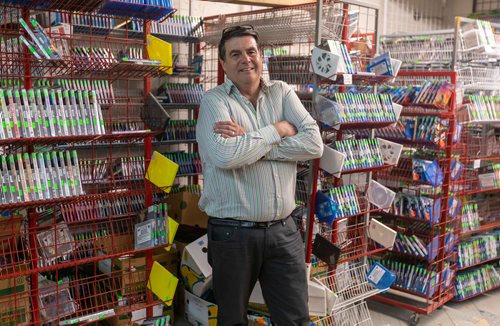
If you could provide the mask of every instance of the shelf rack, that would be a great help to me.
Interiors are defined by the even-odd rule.
[[[159,136],[159,131],[153,131],[139,119],[140,110],[148,109],[144,95],[152,91],[152,78],[159,77],[169,78],[171,67],[144,64],[140,61],[118,62],[119,51],[133,50],[138,59],[147,59],[145,36],[149,34],[150,19],[165,19],[174,12],[173,8],[146,5],[126,10],[101,13],[119,1],[7,0],[0,1],[1,69],[2,89],[61,89],[63,98],[59,100],[44,98],[38,102],[24,100],[13,103],[20,112],[23,104],[46,110],[49,103],[68,114],[68,118],[56,115],[55,126],[67,124],[68,129],[76,128],[78,121],[70,108],[87,109],[77,96],[75,103],[65,95],[65,91],[86,89],[96,92],[96,102],[91,103],[103,114],[99,122],[105,125],[105,133],[76,135],[83,132],[54,133],[50,136],[34,136],[47,133],[21,133],[19,137],[1,137],[0,144],[1,155],[41,153],[64,149],[77,153],[72,159],[61,157],[47,163],[47,173],[64,174],[72,167],[76,178],[59,178],[60,186],[74,187],[68,182],[81,181],[82,194],[59,196],[33,196],[24,202],[4,202],[3,186],[0,205],[2,230],[0,236],[1,284],[18,284],[15,288],[7,289],[10,293],[0,296],[1,313],[0,324],[28,325],[89,323],[145,308],[147,317],[152,317],[153,307],[160,303],[146,287],[148,276],[158,249],[161,257],[165,256],[164,244],[136,251],[134,244],[134,227],[140,220],[140,213],[153,204],[164,200],[165,195],[144,179],[144,173],[151,159],[153,138]],[[60,59],[37,59],[18,39],[21,35],[30,38],[19,23],[21,17],[30,24],[30,18],[35,18],[58,48]],[[42,173],[40,168],[26,160],[0,167],[3,181],[7,173],[25,170],[34,179],[25,181],[31,192],[36,191],[37,174]],[[110,22],[117,17],[128,19],[144,19],[143,37],[139,39],[128,37],[128,25],[116,30]],[[75,23],[75,29],[61,33],[60,29],[50,25],[51,17],[63,15]],[[122,160],[137,159],[142,169],[125,172]],[[93,170],[89,179],[76,177],[104,161],[104,175]],[[108,22],[99,28],[76,23],[76,17],[82,22],[98,20]],[[89,49],[85,56],[75,49]],[[116,264],[122,264],[120,270],[112,270]],[[137,258],[133,263],[122,256]],[[19,126],[25,129],[24,119]],[[136,286],[129,286],[131,279]]]

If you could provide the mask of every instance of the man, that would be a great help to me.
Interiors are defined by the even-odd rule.
[[[199,206],[210,216],[208,227],[208,258],[213,270],[213,286],[215,298],[218,305],[218,325],[246,325],[248,300],[256,281],[260,281],[264,298],[273,319],[279,326],[309,325],[307,284],[304,249],[302,239],[290,214],[295,207],[296,161],[321,157],[323,148],[318,126],[305,109],[291,87],[280,81],[267,82],[261,79],[263,62],[258,43],[258,35],[252,26],[237,26],[224,29],[219,46],[219,60],[227,76],[227,81],[206,93],[202,100],[197,127],[197,139],[203,164],[204,178],[204,190]]]

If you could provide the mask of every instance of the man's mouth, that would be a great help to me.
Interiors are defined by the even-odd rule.
[[[240,72],[245,72],[250,71],[255,69],[251,67],[247,67],[247,68],[240,69]]]

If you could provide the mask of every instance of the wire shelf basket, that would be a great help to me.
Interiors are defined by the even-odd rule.
[[[311,70],[311,56],[276,56],[269,58],[268,67],[270,78],[272,80],[282,80],[290,84],[308,85],[314,83],[314,76]]]
[[[241,15],[229,16],[219,16],[218,18],[206,20],[206,33],[203,40],[208,43],[216,46],[220,39],[223,30],[228,27],[238,25],[252,25],[259,33],[260,42],[264,45],[271,45],[290,44],[304,39],[313,41],[314,37],[316,22],[315,7],[314,3],[296,7],[257,11]],[[342,4],[332,2],[323,6],[323,26],[322,34],[324,38],[329,39],[340,40],[342,35],[343,19],[343,13]],[[348,11],[349,27],[348,35],[352,35],[357,25],[359,15],[359,11],[355,10]]]
[[[398,35],[382,36],[380,44],[383,52],[389,52],[392,58],[397,59],[402,61],[402,68],[406,69],[413,68],[425,68],[432,67],[449,68],[452,62],[454,42],[454,31],[452,29],[433,32],[428,34],[404,34]]]
[[[490,68],[467,67],[459,70],[458,71],[459,80],[463,81],[464,88],[471,89],[496,90],[500,90],[500,67]]]
[[[323,224],[320,225],[320,234],[340,248],[341,252],[339,259],[340,263],[357,260],[361,257],[388,249],[379,245],[369,237],[368,225],[363,222],[350,222],[350,219],[341,219],[336,222],[336,226],[332,227],[331,225]]]
[[[318,320],[314,321],[312,325],[319,326],[329,326],[333,325],[338,326],[372,326],[373,324],[366,301],[363,301],[358,303],[354,304],[348,306],[343,309],[336,312],[332,315],[322,318]]]
[[[338,297],[332,310],[337,312],[340,309],[381,292],[383,290],[378,289],[368,282],[367,278],[368,270],[368,264],[359,261],[355,261],[337,265],[336,270],[327,273],[327,274],[315,277],[316,280],[327,287],[334,292],[335,292]]]

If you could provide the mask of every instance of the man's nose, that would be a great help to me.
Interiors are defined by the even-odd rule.
[[[250,61],[251,57],[251,56],[246,53],[243,53],[242,57],[243,61],[247,62]]]

